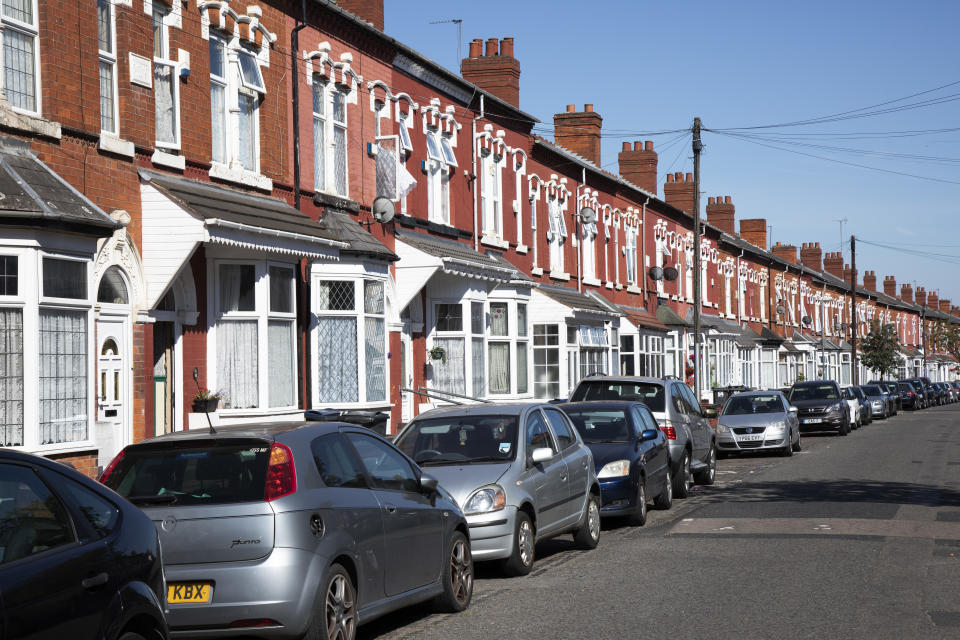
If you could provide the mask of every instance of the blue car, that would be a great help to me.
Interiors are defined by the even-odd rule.
[[[592,401],[557,405],[572,421],[584,442],[592,452],[596,473],[600,483],[602,504],[601,516],[627,517],[632,525],[642,526],[646,520],[648,503],[653,495],[654,505],[661,510],[671,508],[673,499],[668,442],[647,406],[640,402],[612,401]]]

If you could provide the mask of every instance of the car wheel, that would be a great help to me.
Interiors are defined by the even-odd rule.
[[[504,570],[508,575],[519,576],[528,574],[532,569],[534,563],[535,549],[535,540],[534,529],[528,514],[519,510],[516,515],[516,520],[513,550],[512,555],[504,562]]]
[[[849,422],[841,425],[840,429],[838,431],[838,436],[846,436],[850,434],[851,428]]]
[[[443,569],[442,579],[444,592],[435,600],[436,609],[444,612],[455,613],[465,610],[471,601],[474,583],[473,565],[472,556],[469,543],[465,535],[460,531],[455,531],[451,537],[447,561]]]
[[[715,444],[712,444],[707,459],[707,468],[700,471],[695,475],[695,479],[698,484],[707,485],[713,485],[716,477],[717,455],[717,450]]]
[[[354,640],[357,626],[356,607],[356,593],[350,577],[346,570],[340,564],[333,564],[329,569],[324,591],[323,619],[314,621],[308,631],[308,638],[316,637],[331,640]]]
[[[133,632],[126,632],[117,639],[119,640],[147,640],[141,634]]]
[[[690,457],[688,452],[684,451],[683,455],[677,468],[674,478],[674,482],[673,493],[676,498],[688,498],[692,484],[691,463]]]
[[[637,503],[636,507],[633,513],[629,518],[630,525],[635,526],[642,526],[646,523],[647,515],[647,497],[644,478],[640,478],[636,499]]]
[[[599,498],[591,493],[587,501],[584,514],[583,525],[574,532],[574,543],[578,548],[587,550],[593,549],[598,545],[600,534],[600,511]]]
[[[782,457],[790,457],[793,455],[792,438],[788,437],[786,444],[781,448],[780,448],[779,452]]]
[[[664,488],[659,495],[655,498],[654,505],[658,510],[666,510],[671,508],[673,503],[673,483],[669,469],[667,469],[667,474]]]
[[[792,446],[792,451],[797,452],[801,451],[801,438],[799,432],[797,434],[796,441]]]

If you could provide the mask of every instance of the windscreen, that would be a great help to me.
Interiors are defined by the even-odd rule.
[[[574,424],[581,437],[585,443],[626,442],[631,441],[631,434],[626,411],[613,409],[608,410],[590,409],[564,410]]]
[[[722,411],[722,415],[744,415],[757,414],[780,413],[784,412],[783,404],[779,395],[769,394],[771,395],[735,395],[728,400]]]
[[[869,396],[879,396],[883,395],[883,390],[877,385],[866,385],[862,387],[864,392]]]
[[[665,411],[664,390],[662,385],[654,383],[619,381],[589,380],[581,383],[577,388],[571,398],[570,402],[619,400],[626,401],[637,401],[645,403],[652,412],[661,412]]]
[[[515,460],[517,445],[517,415],[456,415],[445,417],[429,418],[416,421],[400,435],[394,444],[422,466],[437,464],[464,464]]]
[[[791,402],[801,401],[822,400],[838,400],[839,396],[834,385],[828,384],[812,385],[797,386],[792,389],[789,398]]]
[[[263,441],[225,444],[212,441],[200,445],[193,443],[171,443],[170,447],[130,448],[105,480],[106,485],[135,504],[146,506],[153,504],[174,504],[178,505],[213,504],[259,501],[264,499],[266,473],[269,460],[270,444]]]

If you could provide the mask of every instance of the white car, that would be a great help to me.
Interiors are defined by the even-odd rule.
[[[852,429],[856,429],[863,425],[862,414],[862,408],[858,397],[853,391],[851,387],[844,387],[841,393],[848,406],[850,424]]]

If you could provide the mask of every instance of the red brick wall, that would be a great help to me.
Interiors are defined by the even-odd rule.
[[[44,457],[64,463],[69,463],[78,471],[93,479],[97,478],[98,472],[98,456],[96,451],[62,454],[51,454]]]

